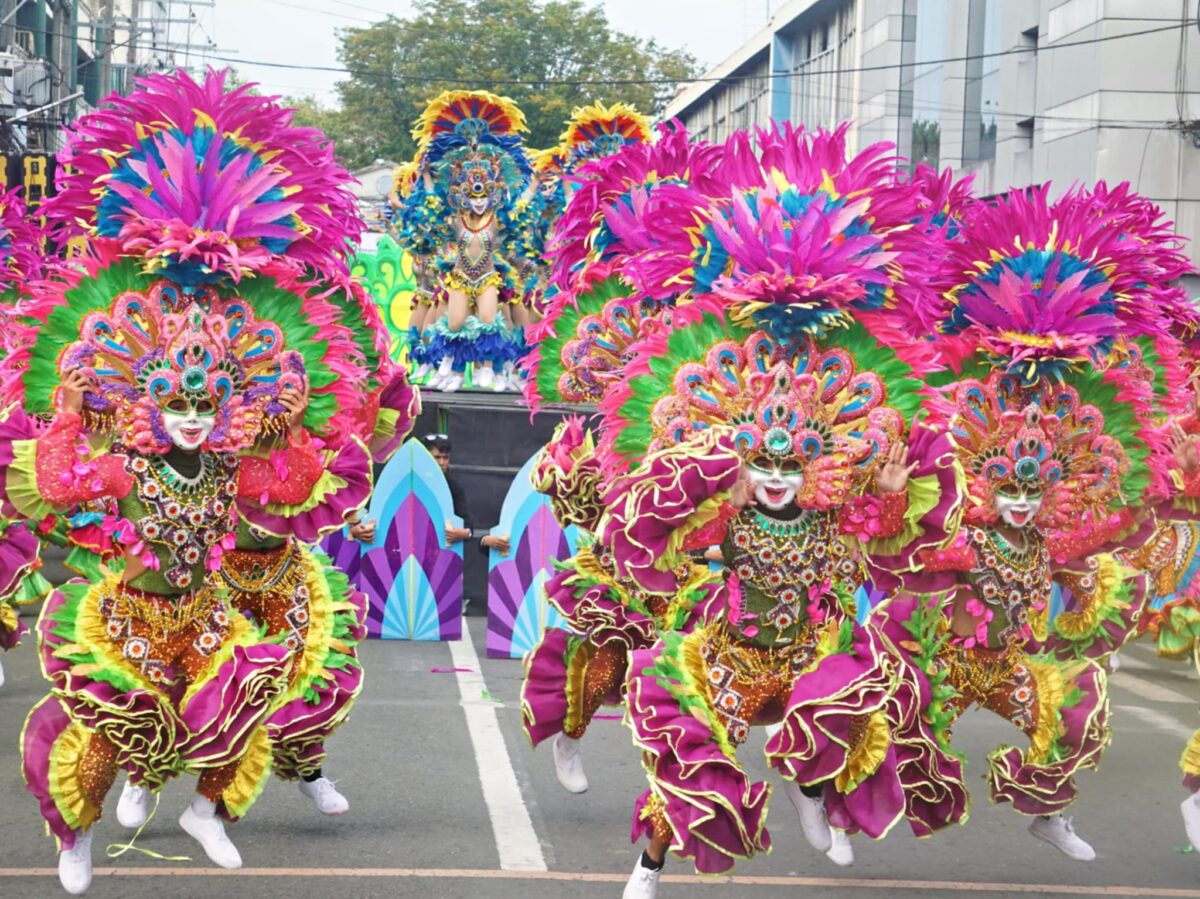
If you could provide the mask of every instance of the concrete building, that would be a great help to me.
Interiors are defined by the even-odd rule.
[[[904,157],[975,174],[978,193],[985,196],[1050,180],[1059,191],[1075,182],[1128,181],[1160,205],[1191,243],[1192,258],[1200,265],[1200,37],[1192,0],[786,0],[763,29],[708,74],[708,78],[681,92],[666,110],[699,136],[720,141],[733,130],[777,118],[818,126],[853,120],[852,143],[858,148],[880,140],[895,143]]]

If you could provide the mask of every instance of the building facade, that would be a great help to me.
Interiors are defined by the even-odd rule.
[[[701,81],[681,92],[666,110],[699,136],[719,141],[738,128],[784,118],[815,128],[852,120],[851,141],[856,148],[878,141],[893,142],[904,157],[975,176],[977,192],[984,197],[1050,180],[1058,192],[1078,182],[1127,182],[1159,204],[1190,242],[1191,258],[1200,265],[1200,47],[1194,2],[1182,0],[786,0],[767,25]]]

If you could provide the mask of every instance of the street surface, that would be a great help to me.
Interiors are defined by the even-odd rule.
[[[416,897],[427,899],[548,897],[618,898],[638,852],[629,842],[630,805],[643,787],[643,775],[625,727],[613,717],[595,722],[583,748],[592,790],[575,797],[555,782],[549,743],[532,752],[520,730],[520,662],[483,658],[483,618],[467,618],[472,643],[446,644],[371,641],[360,647],[368,681],[352,718],[333,740],[326,771],[352,803],[342,818],[322,818],[292,784],[273,780],[246,820],[229,829],[247,867],[235,872],[214,868],[175,822],[192,793],[187,780],[170,784],[137,846],[164,856],[191,856],[189,861],[158,860],[132,850],[109,862],[104,847],[127,839],[114,814],[121,783],[112,791],[95,843],[96,876],[88,897],[221,897],[225,899]],[[843,870],[808,848],[789,803],[777,793],[770,814],[774,852],[736,867],[733,878],[695,878],[682,862],[669,861],[660,899],[724,897],[865,899],[876,897],[1144,896],[1200,898],[1200,857],[1188,851],[1177,804],[1184,798],[1176,761],[1199,718],[1200,688],[1188,665],[1161,662],[1141,643],[1122,653],[1123,669],[1112,678],[1115,740],[1101,771],[1082,777],[1083,795],[1074,810],[1077,830],[1099,853],[1094,863],[1072,862],[1024,832],[1027,821],[1007,807],[989,804],[982,778],[986,753],[1003,739],[1025,745],[1013,727],[986,712],[971,712],[957,725],[956,742],[972,759],[969,778],[976,799],[968,825],[919,842],[900,824],[883,843],[856,838],[857,865]],[[63,897],[56,878],[56,854],[20,776],[18,742],[24,715],[45,690],[30,640],[2,657],[8,680],[0,691],[0,897]],[[742,751],[754,776],[767,777],[760,732]]]

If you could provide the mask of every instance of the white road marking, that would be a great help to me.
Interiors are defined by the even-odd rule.
[[[470,635],[468,619],[464,617],[462,640],[448,643],[454,667],[469,670],[456,672],[463,707],[502,871],[546,871],[547,867],[540,844],[522,795],[500,728],[495,703],[489,699],[479,660]]]
[[[1155,702],[1187,704],[1196,705],[1200,699],[1200,695],[1189,697],[1179,692],[1152,682],[1123,670],[1121,670],[1110,676],[1110,684],[1123,689],[1143,699]]]
[[[1192,735],[1193,731],[1168,714],[1141,706],[1123,705],[1117,705],[1113,707],[1129,713],[1144,723],[1154,728],[1185,740],[1189,739]]]

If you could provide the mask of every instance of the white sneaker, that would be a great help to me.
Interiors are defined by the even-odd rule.
[[[804,835],[809,844],[819,852],[828,853],[833,845],[830,827],[826,817],[823,799],[819,797],[814,798],[804,795],[799,786],[793,781],[785,781],[784,789],[800,818]]]
[[[1200,794],[1193,794],[1181,803],[1181,810],[1187,834],[1189,841],[1195,850],[1200,852]]]
[[[117,808],[117,818],[120,824],[126,828],[135,829],[142,826],[148,818],[149,792],[146,787],[134,784],[126,779],[120,796]]]
[[[829,859],[839,866],[847,867],[854,864],[854,853],[848,836],[845,831],[836,828],[830,827],[832,845],[826,854]]]
[[[439,365],[436,372],[435,377],[443,379],[451,374],[453,365],[453,358],[450,356],[444,356],[440,361]]]
[[[4,686],[5,680],[4,670],[2,662],[0,662],[0,687]]]
[[[622,899],[655,899],[662,869],[650,869],[643,866],[640,854],[633,871],[626,885],[622,895]]]
[[[492,389],[496,379],[494,369],[490,366],[480,364],[474,369],[474,386],[483,390]]]
[[[553,753],[556,776],[559,782],[567,791],[577,794],[587,792],[589,785],[580,754],[580,741],[559,733],[553,742]]]
[[[313,801],[318,811],[323,814],[333,816],[341,815],[348,811],[349,805],[348,800],[336,790],[334,783],[326,777],[322,776],[311,782],[303,780],[298,782],[300,792]]]
[[[82,895],[88,888],[92,880],[92,860],[91,853],[92,835],[91,830],[77,834],[73,848],[62,850],[59,855],[58,868],[60,883],[66,892],[73,895]]]
[[[442,392],[452,393],[458,391],[462,386],[464,382],[464,374],[456,372],[453,372],[438,382],[437,389]]]
[[[428,363],[421,363],[414,371],[411,380],[415,382],[419,381],[430,375],[433,369],[432,365]]]
[[[1028,829],[1033,836],[1052,845],[1070,858],[1081,861],[1090,861],[1095,859],[1095,851],[1089,844],[1075,834],[1073,823],[1073,819],[1057,814],[1052,816],[1035,818]]]
[[[1113,652],[1109,658],[1108,663],[1108,668],[1110,673],[1114,673],[1120,670],[1121,664],[1119,652]]]
[[[491,390],[496,393],[508,392],[510,389],[510,384],[507,378],[500,376],[495,376],[491,385]]]
[[[190,804],[179,819],[179,824],[184,831],[197,840],[210,860],[222,868],[235,869],[242,867],[242,860],[237,849],[227,835],[222,821],[214,815],[210,817],[201,817]]]

